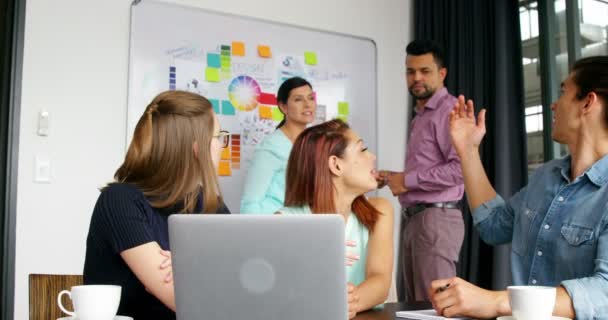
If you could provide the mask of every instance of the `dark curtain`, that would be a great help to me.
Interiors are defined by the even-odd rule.
[[[484,0],[416,0],[414,4],[415,39],[433,39],[445,47],[448,72],[445,85],[453,95],[463,94],[475,101],[476,109],[486,108],[487,133],[481,148],[482,161],[492,184],[503,198],[507,199],[527,183],[526,153],[526,136],[524,120],[524,98],[522,58],[518,4],[517,0],[494,1]],[[510,282],[509,246],[491,247],[483,242],[473,226],[470,211],[465,201],[463,213],[465,221],[465,238],[461,252],[458,270],[459,276],[485,288],[504,289]]]
[[[0,249],[3,255],[0,259],[0,319],[13,319],[14,261],[14,236],[15,232],[14,211],[16,183],[16,160],[17,150],[13,143],[18,130],[13,129],[18,123],[18,107],[15,101],[20,94],[18,88],[16,66],[21,64],[15,61],[21,61],[22,53],[22,32],[18,46],[16,40],[17,30],[23,31],[24,4],[26,0],[0,0]]]
[[[0,119],[0,167],[3,171],[0,171],[0,205],[2,209],[0,212],[0,247],[4,256],[5,233],[6,191],[6,171],[7,149],[6,151],[7,142],[8,98],[9,87],[8,82],[10,78],[10,32],[12,25],[12,17],[10,13],[8,0],[0,0],[0,14],[1,18],[0,29]],[[4,294],[5,282],[4,276],[0,277],[0,287]],[[4,275],[5,268],[4,263],[0,263],[0,275]],[[0,302],[2,306],[0,309],[4,310],[4,298]]]

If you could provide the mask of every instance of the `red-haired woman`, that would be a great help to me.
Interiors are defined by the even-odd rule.
[[[376,156],[368,150],[362,139],[341,120],[333,120],[304,130],[296,140],[292,149],[287,165],[285,207],[278,211],[285,214],[337,213],[343,216],[346,223],[348,299],[349,305],[349,318],[353,318],[357,313],[371,308],[384,302],[387,297],[391,282],[393,259],[393,209],[388,200],[380,198],[366,198],[364,194],[377,188],[377,173],[375,167]]]

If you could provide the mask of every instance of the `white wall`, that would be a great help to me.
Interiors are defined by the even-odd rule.
[[[90,216],[98,194],[98,188],[110,180],[124,154],[125,144],[130,1],[124,0],[27,0],[26,14],[18,178],[15,293],[15,319],[28,319],[28,273],[82,273],[86,238]],[[379,138],[378,163],[381,168],[401,170],[403,163],[406,110],[406,96],[404,74],[404,48],[410,37],[411,2],[407,0],[320,0],[298,1],[270,0],[253,1],[243,0],[175,0],[176,3],[258,18],[371,38],[376,42],[378,50]],[[52,181],[48,184],[34,183],[34,160],[37,155],[51,159]],[[37,136],[38,114],[42,109],[50,112],[50,133],[47,137]],[[393,199],[396,210],[399,204]]]

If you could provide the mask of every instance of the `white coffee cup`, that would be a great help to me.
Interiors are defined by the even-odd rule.
[[[116,315],[120,301],[121,291],[121,287],[114,285],[83,285],[79,286],[73,286],[70,291],[66,290],[61,291],[57,298],[57,302],[60,309],[65,313],[80,320],[113,320]],[[74,308],[73,312],[66,310],[62,304],[61,298],[65,294],[69,295]]]
[[[556,298],[556,287],[538,286],[510,286],[507,287],[512,314],[516,320],[551,320]]]

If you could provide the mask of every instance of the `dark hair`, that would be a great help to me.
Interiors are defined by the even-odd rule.
[[[439,43],[432,40],[414,40],[407,45],[406,52],[409,56],[410,55],[418,56],[430,53],[432,54],[435,62],[439,68],[445,67],[445,53],[442,46]]]
[[[284,81],[279,88],[277,94],[277,103],[280,104],[280,103],[287,104],[290,92],[294,89],[304,86],[308,86],[312,89],[311,84],[306,80],[300,77],[293,77]],[[283,119],[276,128],[278,129],[285,124],[285,114]]]
[[[332,156],[343,157],[349,142],[346,134],[350,127],[340,119],[335,119],[306,129],[300,134],[294,143],[288,162],[286,176],[286,188],[284,205],[288,207],[293,206],[303,206],[308,205],[313,213],[334,213],[336,209],[334,201],[335,188],[332,183],[332,177],[329,167],[328,158]],[[351,208],[361,223],[366,226],[368,230],[372,230],[380,213],[363,195],[359,195],[353,202]]]
[[[595,93],[599,96],[603,103],[605,108],[605,118],[607,125],[608,123],[608,101],[608,56],[593,56],[577,60],[572,68],[573,75],[572,79],[578,88],[578,91],[576,95],[577,99],[582,99],[591,92]]]

